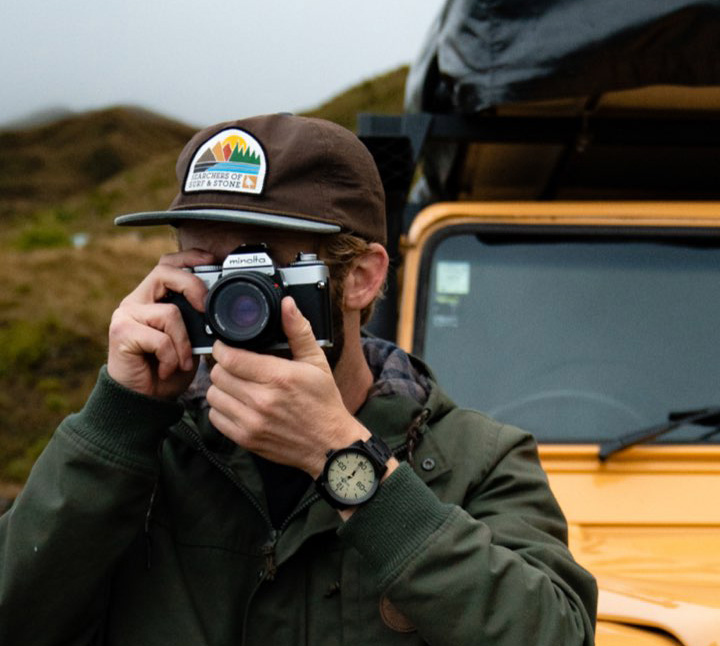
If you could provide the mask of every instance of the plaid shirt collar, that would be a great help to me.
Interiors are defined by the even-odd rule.
[[[412,364],[409,355],[392,343],[378,338],[362,338],[363,350],[367,361],[374,376],[375,380],[368,394],[368,399],[377,396],[399,395],[409,397],[421,404],[425,403],[429,395],[430,387],[428,376],[422,373]]]

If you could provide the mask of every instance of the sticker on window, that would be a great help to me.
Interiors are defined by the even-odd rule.
[[[467,295],[470,291],[470,281],[471,267],[469,262],[459,261],[439,261],[436,268],[436,292],[440,294],[446,294]]]
[[[459,328],[459,319],[458,310],[461,300],[459,296],[451,295],[436,295],[434,303],[431,312],[431,316],[432,326],[436,328]]]

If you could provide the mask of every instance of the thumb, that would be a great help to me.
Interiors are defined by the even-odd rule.
[[[284,298],[281,304],[281,309],[283,326],[294,360],[311,364],[330,372],[329,365],[323,351],[318,344],[309,322],[299,310],[293,298],[288,296]]]

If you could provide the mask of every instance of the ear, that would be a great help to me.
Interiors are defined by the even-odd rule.
[[[353,260],[353,263],[345,279],[343,305],[346,310],[361,310],[371,304],[381,290],[385,281],[389,263],[389,257],[384,247],[378,243],[371,243],[367,252]]]

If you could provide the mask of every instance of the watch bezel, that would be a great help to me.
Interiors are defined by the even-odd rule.
[[[350,446],[336,451],[327,459],[324,471],[324,476],[325,488],[335,500],[346,507],[355,506],[366,502],[373,497],[379,486],[381,476],[378,475],[378,470],[376,465],[366,450],[360,447]],[[331,468],[339,459],[353,453],[358,454],[368,462],[372,470],[373,478],[372,484],[370,490],[363,496],[359,498],[347,498],[333,488],[329,475]]]
[[[329,451],[322,473],[316,480],[317,489],[324,499],[336,509],[345,509],[362,504],[370,500],[377,493],[383,476],[387,470],[387,462],[392,456],[392,452],[382,440],[373,436],[366,442],[359,440],[349,446]],[[374,476],[373,486],[367,494],[361,498],[347,499],[331,488],[328,478],[330,468],[335,461],[347,453],[356,453],[365,458],[371,465]]]

